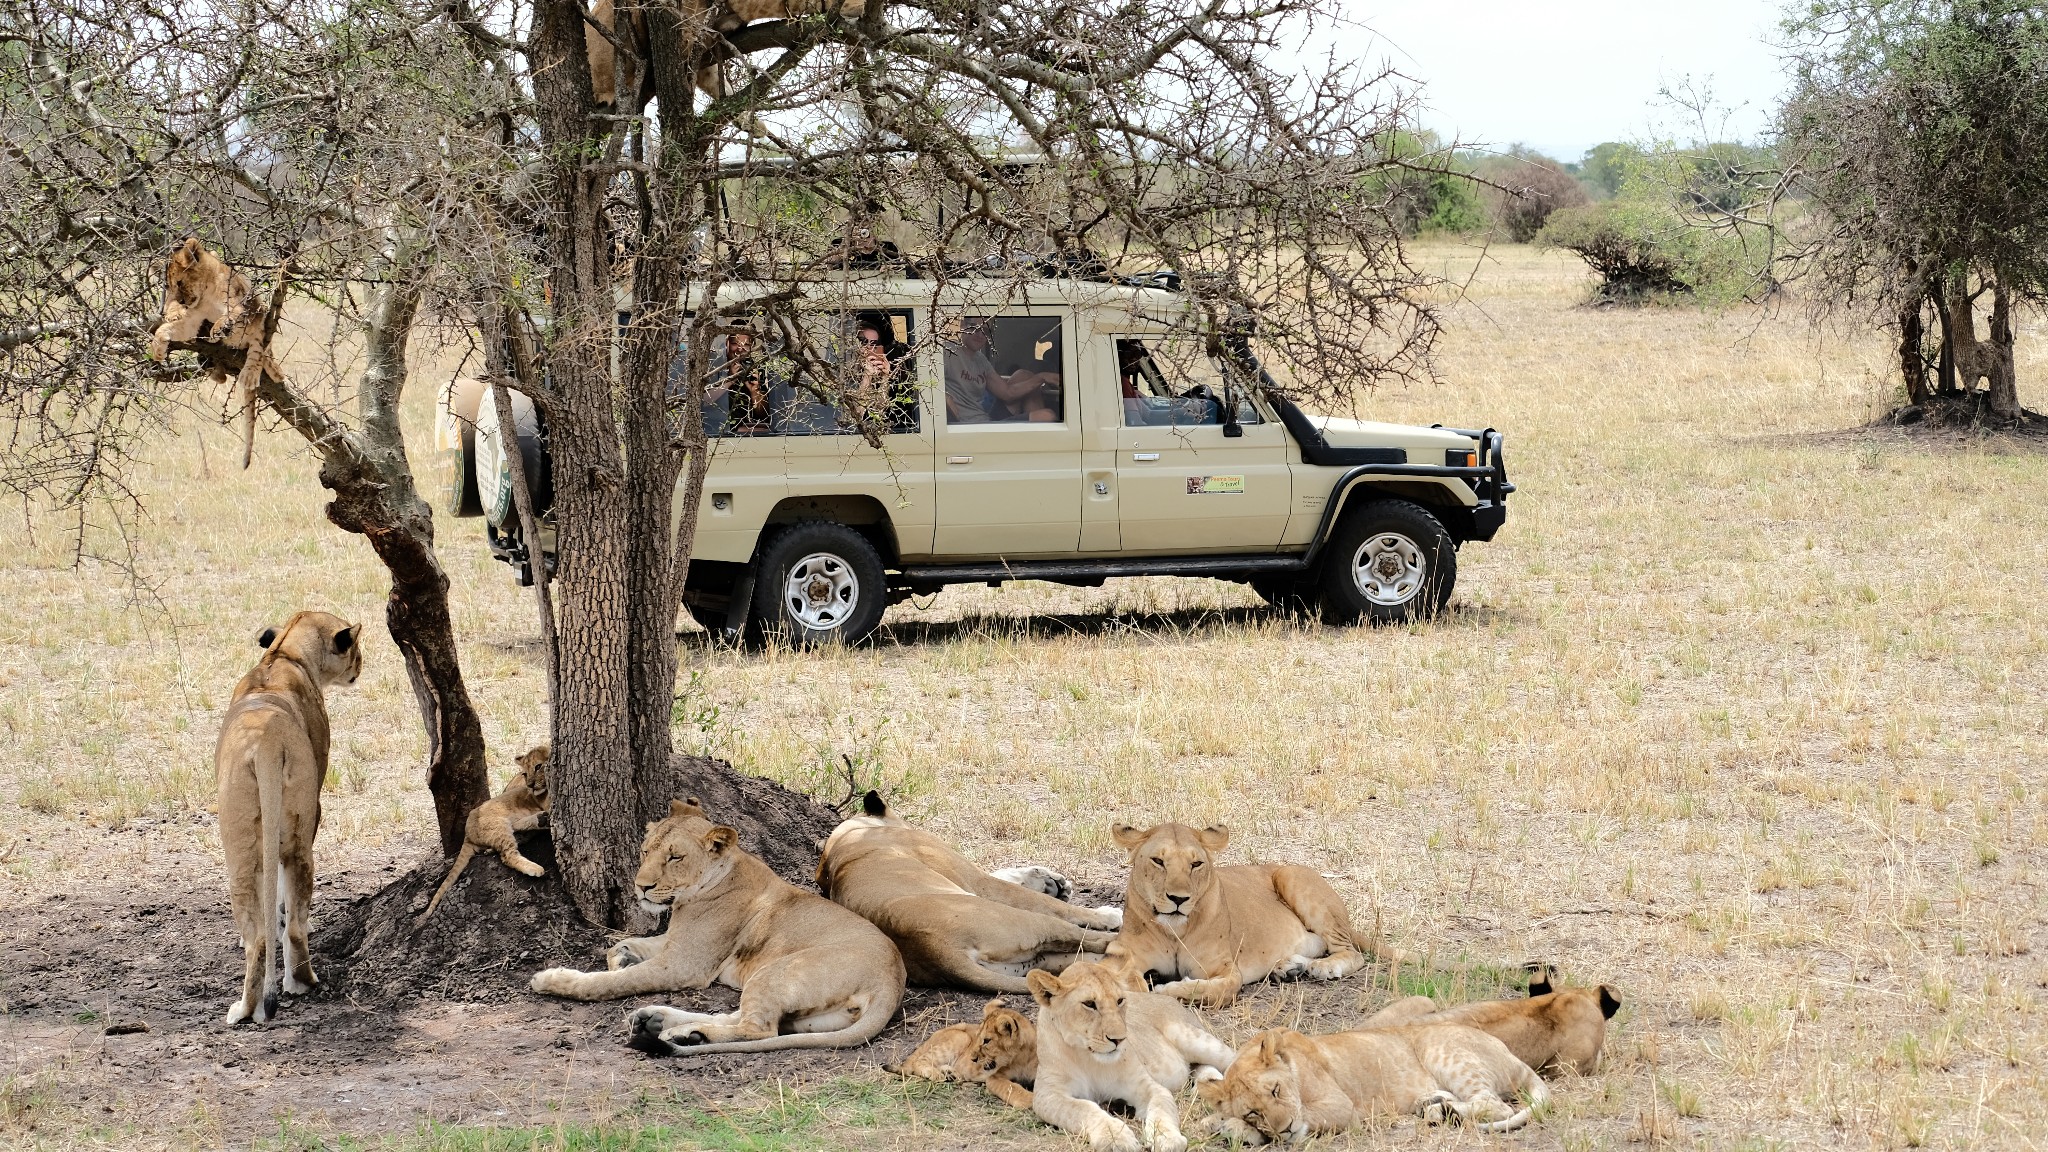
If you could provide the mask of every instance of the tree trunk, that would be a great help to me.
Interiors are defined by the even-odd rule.
[[[1927,367],[1923,346],[1924,335],[1923,298],[1916,296],[1909,305],[1901,309],[1899,314],[1901,335],[1898,350],[1900,365],[1908,404],[1918,405],[1926,399],[1928,386]]]
[[[545,223],[552,324],[547,349],[550,383],[545,399],[553,458],[557,534],[558,696],[553,722],[552,820],[565,887],[581,913],[593,921],[625,927],[640,914],[629,880],[637,866],[641,806],[635,783],[629,546],[632,521],[609,368],[613,324],[608,245],[603,230],[604,178],[590,162],[603,154],[605,138],[595,119],[581,5],[575,0],[540,0],[535,9],[530,58],[545,164]]]
[[[1974,296],[1968,291],[1968,279],[1967,272],[1957,275],[1952,283],[1949,295],[1949,334],[1953,349],[1957,390],[1966,394],[1975,391],[1978,379],[1986,375],[1974,321]]]
[[[2002,277],[1993,284],[1993,302],[1990,314],[1988,340],[1980,349],[1980,362],[1985,369],[1989,385],[1989,406],[1995,416],[2005,419],[2018,420],[2022,414],[2016,388],[2016,375],[2010,294]]]
[[[428,740],[428,787],[434,800],[439,837],[445,856],[460,851],[467,813],[490,798],[486,750],[480,723],[463,680],[448,601],[449,581],[434,552],[432,510],[415,490],[397,413],[407,376],[406,348],[419,298],[417,287],[396,281],[383,289],[373,306],[366,335],[366,365],[359,394],[360,452],[325,452],[320,483],[336,494],[325,511],[336,527],[365,536],[390,573],[392,583],[386,606],[386,626],[405,663]]]

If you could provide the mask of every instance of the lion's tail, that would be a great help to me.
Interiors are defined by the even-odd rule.
[[[903,995],[901,983],[895,983],[880,991],[864,1009],[859,1019],[848,1027],[828,1032],[786,1034],[753,1040],[673,1047],[673,1054],[680,1057],[722,1053],[850,1047],[868,1042],[883,1031],[895,1014]]]
[[[282,842],[286,818],[284,793],[290,767],[291,751],[287,748],[278,752],[276,764],[268,771],[259,766],[255,773],[258,793],[259,816],[262,826],[261,875],[258,881],[258,907],[265,934],[262,961],[263,980],[258,1023],[276,1017],[283,966],[285,962],[283,911]],[[258,750],[252,756],[265,754]]]
[[[414,929],[419,928],[430,917],[476,853],[476,849],[474,845],[465,840],[447,875],[424,910],[414,923]]]

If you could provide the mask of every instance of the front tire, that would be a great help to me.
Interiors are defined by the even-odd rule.
[[[1456,548],[1447,531],[1429,511],[1409,501],[1391,499],[1370,501],[1349,511],[1328,544],[1322,579],[1324,620],[1332,624],[1351,624],[1363,619],[1376,623],[1397,623],[1432,617],[1448,602],[1456,581]]]
[[[877,629],[889,598],[882,561],[872,543],[849,526],[825,521],[804,521],[785,528],[764,548],[755,587],[753,618],[763,632],[799,647],[861,643]]]

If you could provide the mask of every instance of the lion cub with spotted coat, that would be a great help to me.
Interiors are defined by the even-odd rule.
[[[474,809],[466,818],[463,844],[446,877],[414,924],[416,928],[430,917],[475,855],[483,851],[496,853],[505,866],[532,878],[544,875],[544,868],[519,852],[515,833],[536,829],[550,810],[546,765],[552,752],[545,742],[517,758],[518,770],[497,796]]]
[[[885,1066],[885,1070],[903,1075],[945,1082],[981,1083],[991,1094],[1016,1109],[1031,1109],[1033,1096],[1029,1086],[1036,1080],[1037,1058],[1036,1029],[1031,1020],[996,998],[986,1004],[981,1022],[953,1024],[934,1033],[900,1064]]]

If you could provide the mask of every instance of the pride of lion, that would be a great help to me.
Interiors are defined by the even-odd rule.
[[[648,825],[634,882],[642,908],[669,920],[662,935],[619,940],[600,971],[547,967],[529,981],[534,993],[584,1001],[651,997],[723,984],[740,992],[737,1009],[718,1013],[644,1002],[625,1014],[630,1046],[671,1056],[861,1046],[883,1033],[902,1005],[907,984],[1030,994],[1036,1019],[995,998],[977,1020],[942,1027],[890,1072],[974,1084],[1103,1150],[1182,1151],[1181,1098],[1191,1079],[1209,1112],[1193,1130],[1245,1143],[1291,1141],[1403,1115],[1506,1132],[1541,1116],[1550,1096],[1542,1075],[1594,1072],[1620,999],[1612,987],[1556,988],[1549,966],[1532,966],[1527,998],[1443,1006],[1421,995],[1395,1001],[1346,1030],[1318,1036],[1272,1027],[1233,1050],[1195,1010],[1230,1004],[1247,987],[1276,980],[1338,980],[1362,969],[1370,953],[1398,968],[1402,953],[1359,934],[1341,897],[1322,874],[1302,865],[1222,862],[1231,835],[1223,825],[1113,825],[1110,836],[1129,856],[1123,908],[1070,904],[1067,879],[1041,866],[990,873],[870,792],[820,847],[816,894],[781,879],[696,800],[673,800],[667,817]],[[316,984],[307,941],[315,838],[330,741],[324,689],[356,681],[362,669],[360,630],[331,613],[306,611],[261,634],[262,658],[236,685],[216,749],[220,825],[233,912],[245,944],[244,987],[226,1022],[272,1020],[280,991],[299,995]],[[422,924],[480,850],[531,876],[542,870],[521,854],[514,833],[537,827],[548,808],[547,745],[523,755],[511,783],[470,817],[462,851],[420,918]],[[1136,1129],[1107,1109],[1127,1105]]]

